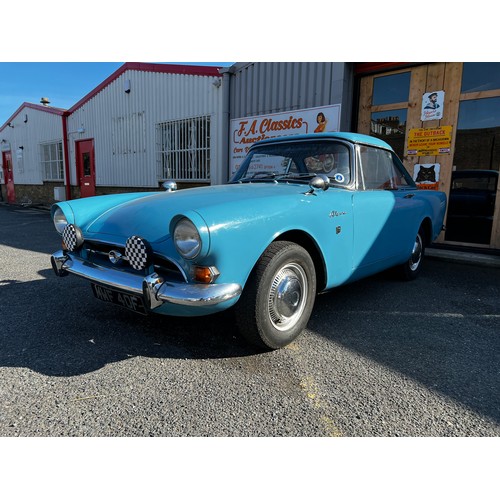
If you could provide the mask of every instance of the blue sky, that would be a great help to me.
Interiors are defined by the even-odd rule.
[[[4,124],[23,102],[39,103],[41,97],[48,97],[51,106],[68,109],[97,86],[121,66],[124,62],[0,62],[0,126]],[[186,63],[168,63],[172,64],[185,64],[227,66],[233,64],[229,62]]]

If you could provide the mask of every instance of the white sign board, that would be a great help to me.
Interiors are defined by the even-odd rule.
[[[421,117],[421,121],[435,120],[439,120],[443,117],[444,105],[444,99],[445,91],[435,91],[423,94],[422,102]]]
[[[230,176],[239,168],[251,145],[255,142],[265,139],[276,137],[310,133],[333,132],[339,131],[340,123],[340,104],[333,105],[259,116],[239,118],[231,120],[230,135],[230,146],[231,150],[230,163]]]

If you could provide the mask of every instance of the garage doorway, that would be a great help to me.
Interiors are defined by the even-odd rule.
[[[500,249],[500,183],[497,178],[500,167],[500,63],[359,63],[356,70],[359,92],[357,131],[378,137],[389,143],[400,157],[409,173],[417,180],[420,172],[430,168],[435,176],[427,183],[447,194],[449,201],[445,224],[451,226],[449,231],[440,233],[437,243],[493,249]],[[409,137],[421,128],[433,128],[444,134],[444,129],[450,130],[451,144],[437,154],[420,155],[409,148]],[[434,112],[431,119],[423,118],[422,110],[426,97],[437,93],[442,95],[440,112]]]

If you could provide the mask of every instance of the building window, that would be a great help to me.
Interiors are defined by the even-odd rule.
[[[482,92],[490,90],[500,89],[500,63],[464,63],[463,68],[461,92],[463,93],[476,92]]]
[[[157,156],[158,176],[159,180],[173,179],[179,181],[210,181],[210,117],[206,116],[165,122],[157,124]]]
[[[478,169],[499,170],[500,166],[500,97],[492,97],[492,98],[460,101],[454,162],[457,170],[472,169]]]
[[[373,89],[371,102],[370,135],[380,138],[390,144],[399,156],[404,156],[404,143],[405,139],[407,118],[409,93],[410,89],[411,72],[405,72],[377,77],[373,78]]]
[[[64,180],[64,175],[63,152],[62,142],[63,141],[40,144],[41,152],[41,165],[44,181],[60,181]]]
[[[398,109],[394,110],[371,113],[370,128],[370,135],[381,139],[391,145],[398,156],[403,158],[404,154],[405,139],[407,118],[407,109]]]
[[[405,103],[408,101],[409,95],[411,72],[405,72],[387,76],[383,76],[374,78],[372,104],[373,106],[397,103]]]

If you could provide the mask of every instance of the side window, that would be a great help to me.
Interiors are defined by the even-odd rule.
[[[395,163],[392,153],[385,150],[367,146],[360,146],[360,184],[359,188],[364,190],[383,189],[396,189],[409,185],[407,178]]]

